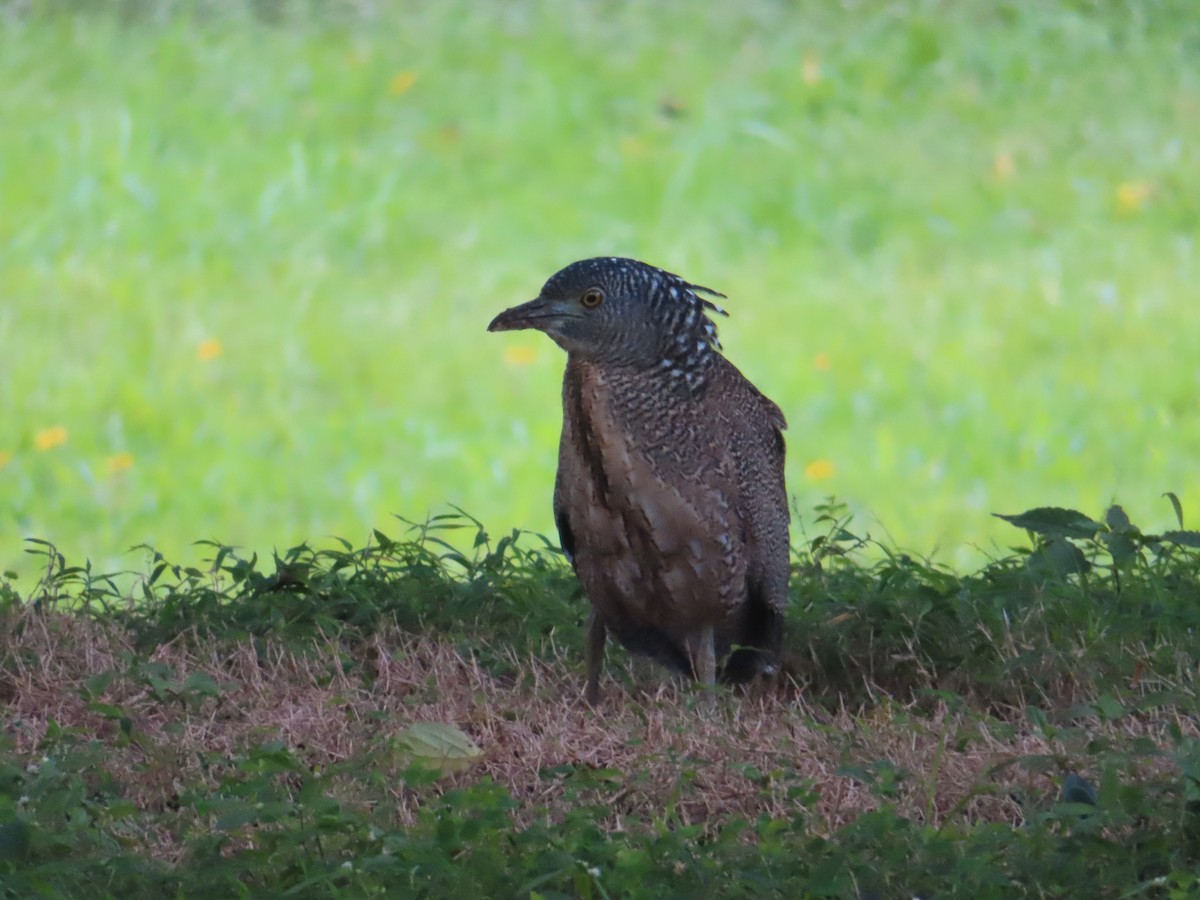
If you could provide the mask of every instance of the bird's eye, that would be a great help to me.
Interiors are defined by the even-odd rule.
[[[588,309],[593,309],[601,305],[604,299],[604,294],[602,290],[598,288],[590,288],[582,295],[581,300],[582,305]]]

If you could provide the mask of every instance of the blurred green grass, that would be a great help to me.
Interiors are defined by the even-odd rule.
[[[961,564],[1012,534],[987,514],[1050,503],[1098,510],[1115,497],[1147,525],[1169,522],[1164,489],[1200,506],[1200,356],[1194,294],[1200,187],[1200,24],[1189,3],[871,3],[790,6],[763,0],[705,11],[685,3],[289,4],[238,4],[4,5],[0,17],[0,566],[25,570],[20,538],[35,534],[106,565],[130,564],[124,548],[146,540],[178,559],[203,536],[266,550],[336,533],[352,540],[456,503],[496,530],[519,526],[552,533],[549,499],[557,448],[559,351],[538,335],[486,335],[493,312],[534,295],[547,275],[574,258],[615,252],[642,258],[729,293],[726,352],[789,416],[789,484],[801,514],[832,492],[904,547]]]

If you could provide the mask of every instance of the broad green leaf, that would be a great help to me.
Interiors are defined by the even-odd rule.
[[[220,831],[228,831],[237,829],[249,824],[259,821],[259,815],[253,803],[239,803],[236,807],[226,812],[217,818],[214,824],[216,829]]]
[[[106,670],[88,678],[85,683],[85,696],[89,698],[93,697],[97,697],[103,694],[116,676],[116,672],[112,670]]]
[[[1020,528],[1048,537],[1067,537],[1085,539],[1093,538],[1105,526],[1076,510],[1054,507],[1044,507],[1032,509],[1017,515],[998,514],[994,515]]]
[[[1115,531],[1101,534],[1101,538],[1116,566],[1123,568],[1136,557],[1137,547],[1128,533]]]
[[[111,704],[99,702],[93,702],[86,705],[88,710],[108,719],[120,719],[128,715],[126,711],[121,707]]]
[[[1111,721],[1118,719],[1126,714],[1126,708],[1118,701],[1106,694],[1101,696],[1096,699],[1095,704],[1097,710],[1102,718]]]
[[[1054,809],[1055,815],[1066,819],[1085,819],[1095,815],[1094,804],[1083,802],[1069,802],[1064,800],[1059,802]]]
[[[1179,546],[1200,549],[1200,531],[1186,530],[1165,531],[1161,536],[1162,540],[1173,543]]]
[[[293,812],[295,808],[292,803],[284,801],[252,802],[238,801],[226,807],[226,811],[218,816],[214,824],[216,829],[223,831],[235,830],[251,823],[270,823],[280,821]]]
[[[206,696],[218,696],[221,692],[219,685],[210,675],[204,672],[197,672],[190,675],[183,684],[184,691]]]
[[[1028,563],[1031,568],[1047,570],[1054,575],[1061,577],[1069,575],[1086,573],[1091,567],[1081,550],[1074,544],[1064,538],[1053,538],[1043,547],[1030,555]]]
[[[31,841],[32,827],[23,819],[14,817],[0,826],[0,860],[13,862],[21,860],[27,852]]]
[[[482,756],[482,752],[465,733],[453,726],[437,723],[416,723],[403,732],[400,739],[410,752],[414,761],[447,774],[464,771],[474,762]]]
[[[1111,505],[1105,513],[1105,522],[1111,531],[1119,533],[1124,533],[1135,530],[1128,516],[1120,505]]]

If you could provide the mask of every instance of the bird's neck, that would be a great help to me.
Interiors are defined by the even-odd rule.
[[[648,364],[602,362],[569,353],[564,379],[592,384],[595,389],[607,394],[620,395],[628,392],[652,395],[666,400],[694,400],[704,394],[720,355],[709,347],[707,352],[695,352],[691,359],[673,355],[663,355],[658,361]]]
[[[563,383],[563,438],[570,446],[591,447],[595,452],[593,463],[605,471],[621,472],[631,459],[649,460],[655,468],[683,464],[681,453],[685,455],[692,449],[707,446],[714,410],[703,398],[704,390],[698,396],[683,381],[646,369],[601,366],[590,362],[576,361],[568,364]]]
[[[623,420],[654,419],[661,418],[669,412],[693,408],[697,400],[706,392],[707,378],[690,380],[673,374],[665,367],[646,367],[606,365],[569,356],[564,378],[564,401],[572,403],[582,401],[584,406],[596,412],[603,409]]]

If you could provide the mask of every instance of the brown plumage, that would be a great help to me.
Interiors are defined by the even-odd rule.
[[[712,685],[718,676],[741,682],[775,666],[787,594],[789,548],[782,412],[719,353],[715,327],[707,312],[724,312],[699,294],[721,295],[636,260],[601,258],[573,263],[549,279],[537,299],[499,314],[488,327],[492,331],[533,328],[546,333],[569,354],[563,382],[563,423],[553,509],[563,547],[592,606],[587,635],[587,701],[596,702],[605,640],[609,631],[632,652],[643,653]]]

